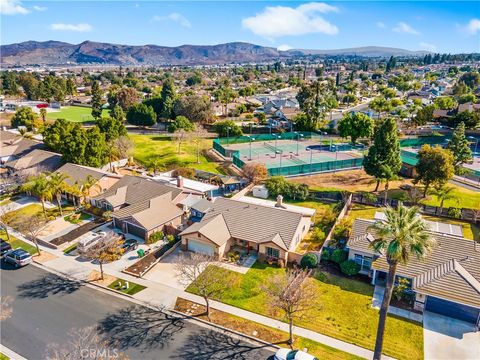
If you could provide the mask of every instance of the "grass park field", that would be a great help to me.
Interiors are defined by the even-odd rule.
[[[59,111],[55,111],[47,110],[47,120],[54,120],[62,118],[69,121],[82,123],[83,122],[88,122],[95,121],[91,115],[91,108],[87,107],[71,106],[64,106]],[[108,110],[104,109],[102,115],[104,116],[108,116]]]
[[[197,163],[197,145],[190,141],[186,141],[180,144],[180,153],[178,142],[174,141],[168,136],[130,134],[129,136],[135,145],[134,154],[134,159],[148,167],[156,160],[160,166],[160,170],[165,170],[176,167],[185,167],[217,173],[224,173],[223,168],[217,163],[208,160],[204,154],[204,151],[212,147],[212,140],[207,138],[200,140],[199,147],[200,152],[199,163]]]

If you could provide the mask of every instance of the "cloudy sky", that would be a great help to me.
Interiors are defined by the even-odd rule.
[[[331,49],[372,45],[396,47],[414,50],[420,49],[450,53],[467,52],[480,52],[480,1],[474,1],[406,1],[347,1],[325,2],[275,1],[121,1],[42,1],[0,0],[1,32],[1,43],[6,44],[31,40],[55,40],[77,43],[87,40],[137,45],[142,44],[154,44],[172,46],[187,44],[215,44],[236,41],[242,41],[284,49],[292,48]]]

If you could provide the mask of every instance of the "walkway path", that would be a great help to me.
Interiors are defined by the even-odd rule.
[[[414,321],[422,323],[423,321],[423,315],[410,311],[392,306],[389,306],[388,313],[390,313]],[[385,287],[377,285],[375,285],[373,297],[372,302],[372,308],[380,309],[385,290]]]

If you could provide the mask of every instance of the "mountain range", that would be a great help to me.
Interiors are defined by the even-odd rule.
[[[77,65],[100,64],[125,65],[210,65],[236,63],[261,62],[294,59],[309,56],[316,56],[353,55],[369,57],[409,56],[423,56],[428,51],[411,51],[403,49],[373,46],[332,50],[319,50],[295,49],[284,51],[280,51],[272,47],[267,47],[241,42],[234,42],[216,45],[185,45],[174,47],[151,45],[134,46],[86,41],[79,44],[73,44],[57,41],[48,41],[42,42],[29,41],[25,42],[0,46],[0,61],[3,66],[46,65]]]

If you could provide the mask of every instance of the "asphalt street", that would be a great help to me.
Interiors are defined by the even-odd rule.
[[[265,359],[273,353],[264,347],[222,333],[200,325],[193,321],[170,317],[158,311],[141,306],[50,273],[32,265],[16,270],[2,262],[0,295],[13,297],[12,316],[0,323],[0,338],[3,345],[31,360],[44,359],[47,354],[47,347],[51,349],[57,343],[59,348],[68,346],[75,338],[71,333],[89,327],[95,327],[101,335],[112,355],[116,349],[131,359],[250,359]]]

